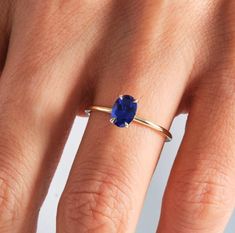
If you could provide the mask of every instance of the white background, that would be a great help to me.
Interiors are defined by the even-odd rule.
[[[161,201],[163,193],[171,167],[173,162],[180,142],[183,136],[186,116],[178,116],[174,122],[171,130],[175,139],[170,143],[166,143],[157,168],[153,178],[151,182],[139,223],[137,229],[136,233],[155,233],[157,224],[159,217],[161,205]],[[77,118],[74,124],[59,165],[48,194],[40,212],[40,214],[37,233],[55,233],[56,211],[59,198],[63,190],[71,165],[73,161],[85,128],[87,120],[86,118]],[[235,233],[235,213],[230,222],[225,232],[226,233]]]

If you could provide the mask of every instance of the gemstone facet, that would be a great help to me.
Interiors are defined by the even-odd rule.
[[[117,126],[120,127],[128,127],[128,126],[133,120],[136,114],[137,108],[137,101],[132,96],[128,95],[122,95],[124,96],[120,96],[115,102],[112,108],[111,117],[111,122]]]

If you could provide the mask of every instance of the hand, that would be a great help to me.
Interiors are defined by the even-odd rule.
[[[99,1],[71,0],[21,0],[0,2],[0,55],[1,78],[0,86],[0,233],[26,233],[35,232],[38,213],[63,149],[68,134],[76,114],[82,115],[85,108],[93,104],[111,106],[118,95],[128,94],[141,99],[139,103],[139,115],[168,128],[176,114],[188,112],[189,116],[185,135],[172,170],[164,199],[158,233],[222,233],[234,206],[235,198],[235,107],[235,81],[234,77],[235,49],[235,2],[231,0],[178,1],[148,0]],[[109,115],[101,113],[92,113],[85,133],[58,208],[57,233],[81,233],[90,232],[101,233],[122,232],[129,233],[134,232],[146,191],[165,139],[153,130],[134,123],[127,129],[121,129],[109,124]]]

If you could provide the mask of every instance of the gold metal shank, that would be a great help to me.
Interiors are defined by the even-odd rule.
[[[172,136],[170,132],[168,130],[161,126],[145,119],[137,116],[135,116],[133,120],[135,122],[146,126],[151,128],[155,130],[159,133],[165,137],[166,137],[166,141],[168,142],[172,140]],[[112,109],[107,107],[99,106],[92,106],[86,110],[85,111],[85,112],[98,111],[107,113],[111,113]]]

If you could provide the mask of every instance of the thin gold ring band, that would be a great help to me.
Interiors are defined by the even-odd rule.
[[[166,129],[159,125],[147,120],[137,116],[135,116],[133,120],[135,122],[146,126],[151,128],[155,130],[166,138],[166,142],[170,142],[172,139],[172,134]],[[112,109],[107,107],[99,106],[91,106],[91,107],[84,111],[88,114],[89,114],[93,111],[105,112],[106,113],[111,113]]]

